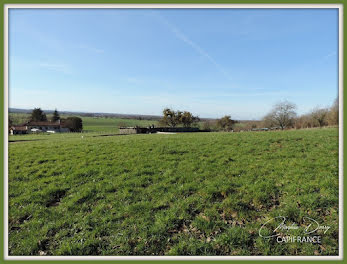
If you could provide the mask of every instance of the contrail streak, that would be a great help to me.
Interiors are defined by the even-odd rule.
[[[163,23],[167,25],[170,30],[174,33],[176,37],[184,42],[191,47],[197,52],[208,60],[226,77],[231,80],[232,79],[230,75],[228,73],[221,65],[217,63],[215,59],[211,56],[202,48],[196,43],[193,41],[186,35],[174,25],[157,12],[153,12],[153,15],[160,19]]]

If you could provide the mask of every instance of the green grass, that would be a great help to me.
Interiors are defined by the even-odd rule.
[[[20,125],[29,121],[30,115],[31,114],[23,113],[9,113],[9,118],[12,120],[13,124],[18,125]]]
[[[10,137],[9,150],[9,255],[247,255],[338,255],[338,129],[329,128],[291,131],[230,133],[188,133],[169,135],[150,134],[146,135],[111,136],[106,137],[87,132],[82,139],[80,134],[28,135]],[[280,215],[287,217],[289,222],[302,224],[305,215],[331,227],[326,234],[318,233],[322,239],[322,244],[298,243],[279,244],[273,239],[259,237],[258,230],[267,220]],[[92,121],[85,127],[94,126]]]

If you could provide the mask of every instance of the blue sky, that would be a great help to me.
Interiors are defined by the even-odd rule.
[[[299,114],[309,111],[316,106],[330,106],[338,94],[338,9],[135,9],[11,9],[9,15],[9,96],[10,107],[52,109],[77,111],[160,115],[164,107],[190,111],[201,117],[220,117],[227,114],[237,119],[260,119],[279,100],[288,100],[297,104]]]

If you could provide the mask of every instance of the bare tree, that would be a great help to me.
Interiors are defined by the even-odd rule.
[[[325,125],[327,125],[327,119],[329,111],[328,109],[324,108],[320,108],[316,107],[311,113],[312,119],[317,123],[319,127],[321,127]]]
[[[328,121],[329,125],[338,125],[339,123],[339,109],[338,98],[336,98],[331,108],[330,109],[328,116]]]
[[[297,129],[306,128],[310,128],[314,127],[314,121],[311,114],[305,114],[300,116],[295,119],[295,128]]]
[[[277,125],[273,117],[272,113],[268,113],[264,118],[263,116],[262,125],[264,127],[268,127],[266,128],[275,127]]]
[[[282,130],[294,124],[294,120],[296,116],[296,105],[290,102],[286,101],[282,101],[282,102],[277,103],[272,109],[269,114],[264,117],[264,122],[268,123],[272,126],[279,126]]]

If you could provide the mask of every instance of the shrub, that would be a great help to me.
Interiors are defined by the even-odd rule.
[[[71,132],[81,132],[83,128],[83,126],[82,119],[78,117],[69,117],[63,122],[65,123],[65,127],[69,128]]]

